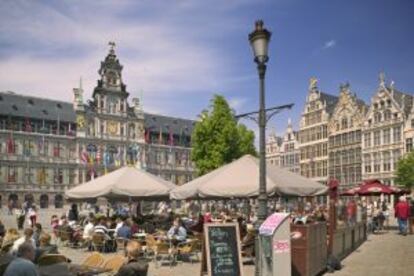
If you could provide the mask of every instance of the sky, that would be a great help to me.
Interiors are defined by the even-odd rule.
[[[269,122],[268,129],[281,135],[290,117],[296,128],[306,99],[309,77],[317,77],[320,90],[338,96],[339,84],[349,81],[353,92],[368,103],[378,85],[378,74],[384,70],[388,82],[393,80],[398,90],[414,93],[414,1],[408,0],[312,0],[255,0],[199,1],[101,0],[97,1],[75,0],[66,1],[0,0],[0,91],[12,91],[22,94],[68,101],[73,101],[72,89],[79,86],[80,77],[85,91],[84,100],[89,99],[99,77],[97,71],[109,48],[107,42],[115,40],[117,56],[124,67],[123,80],[132,97],[142,97],[144,111],[193,119],[208,106],[214,94],[223,94],[238,114],[258,110],[258,77],[247,35],[253,30],[255,20],[263,19],[266,28],[272,32],[266,76],[266,107],[294,103],[294,109],[281,112]],[[250,121],[245,123],[257,133],[257,128]]]

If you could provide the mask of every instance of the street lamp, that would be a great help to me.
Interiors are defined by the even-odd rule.
[[[254,61],[256,62],[259,76],[260,84],[259,94],[260,96],[258,126],[259,124],[259,156],[260,160],[259,171],[259,197],[258,195],[259,206],[257,216],[257,230],[266,218],[267,214],[267,203],[266,180],[265,142],[265,130],[267,118],[266,117],[265,100],[264,81],[266,69],[266,63],[268,60],[268,45],[271,37],[271,33],[263,27],[263,20],[259,20],[255,22],[255,30],[249,34],[249,40],[253,50],[254,56]],[[260,275],[261,258],[259,250],[259,241],[258,234],[257,232],[255,249],[256,253],[256,275]]]

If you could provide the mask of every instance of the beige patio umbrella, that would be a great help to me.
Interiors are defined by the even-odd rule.
[[[246,155],[229,164],[223,166],[215,170],[188,183],[173,189],[170,194],[170,199],[209,198],[235,198],[254,197],[259,195],[259,159],[250,155]],[[271,195],[275,194],[279,195],[302,196],[312,196],[322,194],[326,192],[328,188],[324,185],[291,172],[276,166],[267,165],[267,193]]]
[[[171,189],[175,187],[175,185],[161,178],[137,168],[127,166],[75,187],[65,192],[66,197],[70,199],[86,199],[104,197],[108,199],[145,198],[167,198]]]

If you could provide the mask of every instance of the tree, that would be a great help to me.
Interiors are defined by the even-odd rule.
[[[409,188],[413,187],[414,181],[414,151],[412,151],[399,160],[397,164],[396,176],[396,183],[400,185],[402,185],[408,188]]]
[[[200,121],[196,123],[195,127],[192,134],[192,151],[191,158],[196,166],[198,175],[203,175],[223,165],[231,162],[246,154],[251,154],[256,155],[256,151],[254,145],[254,133],[241,124],[238,124],[234,116],[234,112],[230,107],[224,97],[220,95],[215,95],[211,101],[210,110],[204,110],[200,115]]]

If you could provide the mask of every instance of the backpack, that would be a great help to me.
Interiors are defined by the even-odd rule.
[[[339,270],[343,267],[342,266],[339,259],[333,256],[334,255],[329,255],[327,261],[327,270],[329,273],[333,273],[334,271]]]

